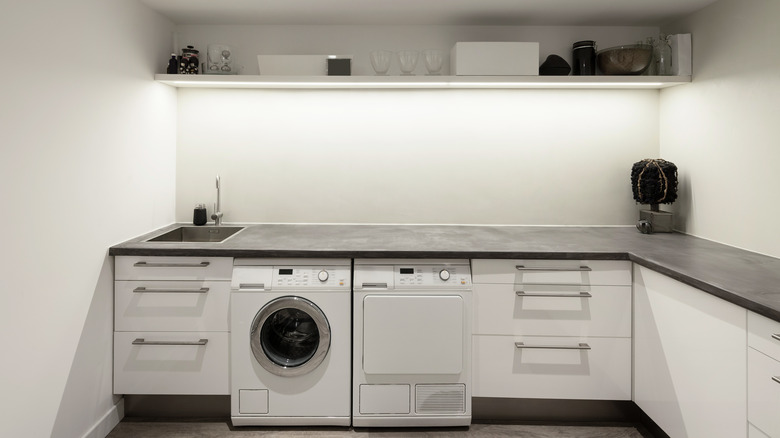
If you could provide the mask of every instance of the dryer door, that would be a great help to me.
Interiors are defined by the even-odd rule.
[[[256,315],[250,327],[250,344],[254,357],[264,369],[276,375],[286,377],[299,376],[310,372],[322,363],[330,347],[331,330],[326,316],[314,303],[304,298],[295,296],[283,296],[275,299],[266,304]]]

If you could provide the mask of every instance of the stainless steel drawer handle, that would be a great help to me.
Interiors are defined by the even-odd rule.
[[[774,381],[779,384],[780,384],[780,376],[773,376],[772,379]]]
[[[138,287],[133,290],[134,293],[206,293],[209,291],[209,287],[205,287],[194,289],[187,289],[165,288],[154,288]]]
[[[780,334],[772,334],[772,338],[776,340],[780,341]]]
[[[547,345],[526,345],[522,342],[515,342],[515,347],[519,349],[551,349],[574,350],[589,350],[592,348],[586,343],[580,343],[575,346],[569,346]]]
[[[163,263],[151,262],[139,261],[134,264],[134,267],[196,267],[194,268],[202,267],[206,267],[210,265],[210,262],[190,263]]]
[[[385,283],[362,283],[362,287],[365,288],[387,288],[389,284]]]
[[[559,267],[526,267],[523,265],[516,265],[516,269],[522,271],[579,271],[583,272],[592,271],[591,267],[585,266],[581,266],[577,268]]]
[[[239,286],[239,290],[246,289],[265,289],[265,284],[263,283],[240,283]]]
[[[591,298],[593,294],[583,291],[575,294],[553,293],[555,294],[539,293],[529,293],[522,291],[516,291],[516,295],[520,297],[550,297],[573,298]]]
[[[203,346],[208,343],[208,339],[200,339],[197,341],[147,341],[143,338],[136,338],[132,343],[132,345],[151,345],[174,346]]]

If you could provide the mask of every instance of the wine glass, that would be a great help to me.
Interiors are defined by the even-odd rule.
[[[398,57],[400,65],[401,75],[412,75],[416,67],[419,56],[418,52],[414,50],[403,50],[398,52]]]
[[[427,49],[423,51],[423,57],[425,65],[429,75],[439,75],[443,64],[444,54],[442,50],[434,49]]]
[[[370,60],[372,67],[377,75],[386,75],[389,68],[391,64],[393,53],[389,51],[385,50],[374,50],[370,52]]]

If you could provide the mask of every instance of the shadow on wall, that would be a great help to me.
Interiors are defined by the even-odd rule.
[[[121,418],[122,413],[112,409],[122,397],[114,396],[112,387],[113,377],[112,373],[113,311],[113,260],[106,254],[100,272],[76,351],[51,435],[53,437],[65,437],[84,436],[89,438],[106,436],[110,430]],[[85,401],[90,401],[91,406],[85,406]],[[112,414],[116,418],[109,418]]]
[[[692,182],[687,174],[680,174],[678,182],[678,199],[672,210],[675,216],[673,226],[675,230],[686,234],[688,230],[688,225],[691,221],[693,199]]]

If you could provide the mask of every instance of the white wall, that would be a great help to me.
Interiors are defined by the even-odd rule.
[[[223,180],[223,209],[226,221],[281,222],[609,225],[634,223],[637,215],[629,184],[631,163],[657,154],[657,91],[550,91],[450,90],[406,91],[394,90],[322,91],[204,90],[180,89],[177,167],[177,220],[192,221],[192,208],[197,202],[212,205],[215,195],[213,176],[219,173]]]
[[[688,32],[693,34],[693,84],[661,91],[660,109],[661,155],[678,166],[680,179],[679,198],[674,209],[677,213],[677,227],[683,232],[780,258],[780,234],[776,230],[777,219],[780,215],[778,192],[780,185],[780,147],[778,125],[780,110],[780,27],[776,24],[780,13],[780,2],[768,0],[722,0],[669,27],[671,33]]]
[[[631,165],[640,159],[658,156],[658,91],[592,90],[562,91],[536,90],[218,90],[180,89],[177,167],[177,221],[191,221],[193,205],[206,202],[210,210],[215,197],[214,175],[223,176],[225,220],[231,222],[298,222],[607,225],[631,225],[637,220],[637,209],[631,197],[629,178]],[[179,26],[180,45],[191,43],[201,48],[216,41],[234,46],[237,59],[253,60],[244,72],[257,74],[256,53],[355,53],[355,74],[370,74],[366,55],[371,48],[446,48],[460,40],[541,40],[541,59],[553,51],[568,56],[572,41],[592,37],[602,46],[633,42],[658,32],[655,28],[637,28],[404,27],[304,26],[289,28],[274,26]]]
[[[5,2],[0,17],[0,38],[4,43],[3,81],[0,85],[2,147],[0,196],[3,260],[0,264],[0,331],[3,335],[3,358],[0,362],[0,437],[60,437],[103,436],[116,416],[112,391],[112,266],[106,252],[110,245],[174,221],[176,91],[150,80],[166,63],[173,25],[134,0],[77,0],[71,1],[45,0],[33,2]]]

